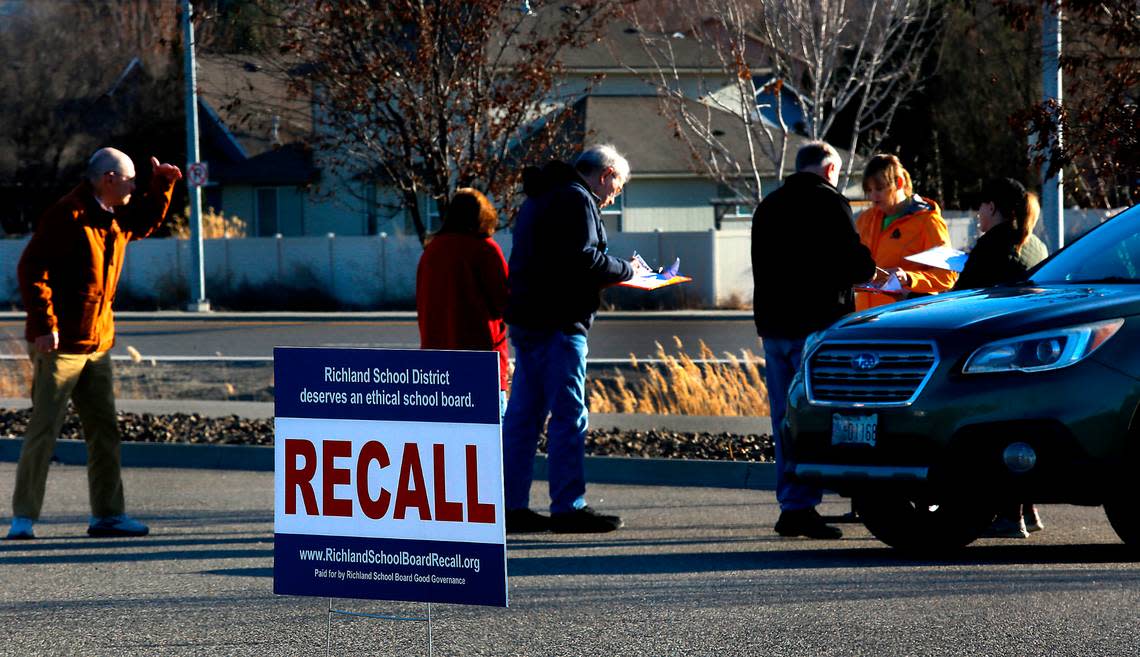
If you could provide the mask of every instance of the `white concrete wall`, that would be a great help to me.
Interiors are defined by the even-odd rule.
[[[944,211],[943,217],[947,224],[951,245],[955,248],[961,250],[969,250],[977,239],[977,221],[974,213],[967,211]]]
[[[304,236],[204,240],[207,286],[225,281],[232,285],[318,285],[351,306],[366,308],[413,304],[416,268],[422,249],[416,237],[407,235],[355,236]],[[610,236],[610,254],[627,259],[636,250],[653,266],[667,266],[680,256],[682,273],[695,279],[685,287],[685,301],[706,307],[747,305],[752,300],[752,283],[749,228],[717,230],[621,232]],[[189,240],[150,239],[130,244],[120,284],[139,296],[169,297],[188,280],[191,260]],[[28,240],[24,239],[0,240],[0,301],[15,305],[19,299],[15,267]],[[973,243],[973,217],[969,213],[947,212],[953,246],[963,249]],[[1071,211],[1073,225],[1093,226],[1109,212]],[[501,231],[495,236],[508,258],[511,247],[510,232]]]
[[[671,232],[661,231],[634,233],[620,233],[609,236],[609,254],[628,260],[636,250],[651,267],[667,267],[680,257],[680,273],[693,278],[692,282],[684,284],[687,299],[707,308],[714,304],[716,297],[715,260],[712,256],[714,230],[695,232]]]
[[[19,300],[19,291],[16,268],[20,257],[28,241],[27,237],[20,239],[6,239],[0,240],[0,302],[6,306]]]
[[[751,257],[751,231],[746,229],[719,230],[715,235],[714,250],[716,265],[714,270],[716,278],[717,306],[728,306],[733,307],[750,306],[753,298],[753,283]]]

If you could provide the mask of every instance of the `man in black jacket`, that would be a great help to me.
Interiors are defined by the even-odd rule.
[[[511,394],[503,423],[506,528],[509,533],[550,530],[567,533],[594,533],[612,531],[623,525],[620,517],[600,514],[585,504],[584,445],[588,420],[585,399],[585,362],[587,351],[587,334],[600,303],[601,289],[633,277],[631,263],[607,255],[607,238],[599,209],[612,203],[629,177],[629,164],[611,145],[590,147],[576,159],[574,166],[559,162],[524,172],[524,191],[527,196],[516,217],[509,266],[506,318],[516,358]],[[551,517],[529,510],[529,496],[536,445],[546,424]]]
[[[796,155],[796,172],[760,203],[753,217],[751,251],[754,281],[754,313],[757,330],[763,342],[766,362],[765,373],[776,454],[777,498],[782,512],[774,529],[782,536],[804,536],[820,539],[834,539],[842,537],[840,529],[825,524],[815,509],[823,497],[821,489],[794,481],[788,474],[793,467],[783,437],[783,422],[786,411],[788,387],[800,364],[806,336],[827,326],[854,309],[852,285],[873,279],[876,267],[868,249],[862,245],[853,225],[851,209],[847,199],[836,189],[842,162],[834,148],[822,141],[805,144]]]

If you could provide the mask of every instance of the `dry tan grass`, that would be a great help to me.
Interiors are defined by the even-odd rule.
[[[31,393],[33,370],[30,358],[0,359],[0,398],[29,398]],[[113,385],[115,397],[121,399],[165,399],[172,398],[170,385],[160,380],[151,380],[116,376]],[[125,349],[133,364],[138,367],[146,367],[146,360],[152,366],[156,365],[155,360],[146,358],[133,346],[127,345]],[[223,399],[232,399],[238,395],[237,387],[229,381],[223,381],[219,384],[223,392]],[[14,353],[15,348],[5,343],[0,343],[0,353]],[[272,373],[270,373],[270,385],[272,385]],[[211,396],[207,398],[214,399],[218,397]],[[18,344],[13,340],[12,345]]]
[[[228,217],[211,207],[206,207],[201,214],[202,234],[204,239],[233,238],[246,237],[248,226],[246,221],[235,215]],[[188,205],[183,214],[173,216],[168,222],[170,233],[175,237],[181,239],[189,239],[191,235],[188,218],[190,214]]]
[[[764,365],[763,359],[745,348],[740,357],[725,352],[728,363],[708,362],[698,363],[684,351],[682,341],[674,335],[677,354],[669,354],[658,342],[656,356],[662,363],[655,365],[639,365],[631,354],[631,365],[641,368],[645,375],[644,380],[631,387],[619,372],[612,387],[599,380],[590,380],[588,388],[588,404],[591,411],[605,413],[640,413],[666,415],[743,416],[765,416],[769,414],[768,397],[761,369]],[[705,343],[701,340],[698,360],[713,360],[715,356]]]
[[[18,398],[30,396],[32,370],[30,360],[24,359],[15,359],[0,361],[0,397],[7,398]]]
[[[0,334],[0,354],[17,357],[0,360],[0,397],[17,398],[26,397],[30,394],[32,371],[30,360],[25,357],[27,353],[27,344],[22,338],[12,334]]]

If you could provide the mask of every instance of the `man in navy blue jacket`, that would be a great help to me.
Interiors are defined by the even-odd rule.
[[[564,533],[595,533],[612,531],[622,526],[620,517],[600,514],[587,505],[585,497],[584,446],[588,420],[585,398],[585,372],[588,331],[598,308],[602,288],[633,278],[632,264],[606,254],[607,238],[599,210],[615,201],[629,177],[629,163],[610,145],[587,148],[572,165],[555,161],[540,169],[530,168],[523,173],[526,198],[516,218],[509,266],[508,301],[505,315],[517,359],[511,393],[503,423],[506,526],[509,533],[551,530]],[[551,513],[549,517],[528,509],[535,447],[546,424]]]
[[[823,497],[820,488],[792,479],[793,456],[784,441],[783,422],[786,413],[788,386],[799,369],[806,338],[854,310],[852,285],[871,280],[877,272],[869,249],[861,243],[853,224],[849,202],[837,188],[842,162],[838,152],[826,142],[817,141],[802,145],[796,156],[796,171],[760,203],[753,217],[751,251],[754,281],[754,320],[764,348],[766,363],[765,371],[776,456],[777,496],[781,513],[774,530],[783,537],[804,536],[815,539],[840,539],[841,529],[826,524],[815,509]]]

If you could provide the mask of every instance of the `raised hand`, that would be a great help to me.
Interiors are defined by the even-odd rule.
[[[179,180],[183,177],[180,169],[175,165],[167,163],[160,163],[156,157],[152,156],[150,160],[154,175],[160,177],[166,181],[171,183]]]

